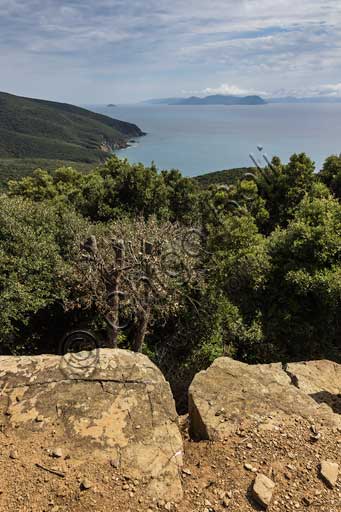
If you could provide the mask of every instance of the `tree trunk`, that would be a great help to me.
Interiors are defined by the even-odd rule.
[[[142,352],[144,342],[147,331],[150,318],[150,309],[149,305],[145,311],[139,313],[136,327],[135,334],[133,341],[133,345],[132,348],[134,352]]]

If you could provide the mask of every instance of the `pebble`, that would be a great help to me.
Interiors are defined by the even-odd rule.
[[[61,458],[63,457],[63,453],[61,449],[62,448],[57,448],[53,450],[51,454],[53,456],[51,457],[57,458]]]
[[[18,454],[17,450],[11,450],[9,454],[9,457],[14,460],[18,458]]]
[[[82,480],[80,486],[81,490],[87,490],[91,488],[92,487],[92,483],[86,478]]]

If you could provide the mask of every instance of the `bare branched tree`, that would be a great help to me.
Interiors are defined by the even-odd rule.
[[[196,240],[195,250],[188,250],[189,230],[177,224],[166,222],[160,223],[154,217],[148,220],[140,219],[119,221],[108,226],[106,231],[91,237],[82,244],[77,265],[77,271],[79,275],[79,292],[83,306],[90,308],[95,306],[105,319],[110,329],[109,346],[116,347],[120,330],[126,325],[127,318],[131,319],[133,330],[131,348],[138,352],[142,350],[145,338],[152,324],[157,320],[166,320],[169,315],[177,312],[182,306],[191,288],[201,285],[202,277],[199,267],[200,239]]]

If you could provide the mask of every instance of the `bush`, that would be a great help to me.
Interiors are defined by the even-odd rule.
[[[35,203],[27,199],[2,195],[0,199],[0,288],[1,298],[0,321],[1,325],[0,338],[1,351],[15,353],[38,349],[34,341],[36,333],[32,331],[29,339],[25,339],[21,336],[27,326],[34,321],[35,316],[49,310],[51,315],[54,308],[61,307],[63,302],[69,294],[73,284],[72,262],[74,254],[75,242],[85,228],[85,221],[71,211],[45,203]],[[49,314],[44,321],[49,322]]]

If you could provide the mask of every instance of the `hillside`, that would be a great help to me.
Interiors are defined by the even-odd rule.
[[[135,125],[121,121],[68,104],[20,97],[5,93],[0,93],[0,158],[40,158],[87,162],[98,162],[105,159],[114,149],[125,147],[129,139],[143,135],[142,131]]]
[[[265,100],[259,96],[254,95],[252,96],[247,96],[243,97],[230,95],[212,95],[204,97],[198,97],[194,96],[186,98],[173,98],[155,99],[149,100],[143,103],[150,104],[157,104],[180,105],[262,105],[267,104]]]
[[[194,178],[200,185],[204,187],[208,187],[209,185],[229,184],[229,185],[234,184],[247,173],[254,172],[254,168],[250,167],[245,167],[241,168],[237,168],[224,170],[220,171],[212,172],[198,176]]]

